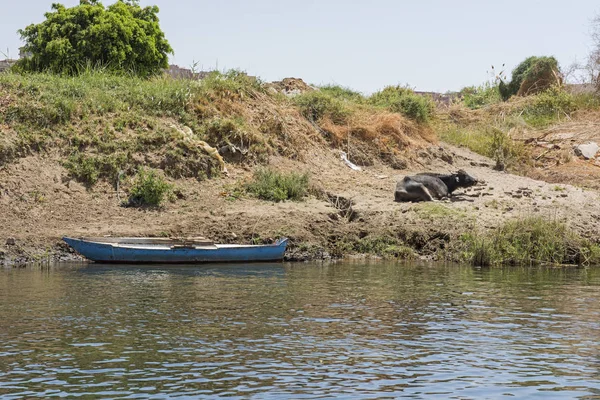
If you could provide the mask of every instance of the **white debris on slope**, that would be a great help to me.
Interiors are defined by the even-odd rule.
[[[574,146],[575,155],[584,157],[586,159],[593,159],[596,155],[598,151],[600,148],[597,143],[593,142],[589,142],[586,144],[582,144]]]
[[[341,160],[344,161],[345,164],[352,169],[358,171],[362,171],[361,167],[358,166],[351,162],[348,158],[346,153],[342,151],[340,154]]]

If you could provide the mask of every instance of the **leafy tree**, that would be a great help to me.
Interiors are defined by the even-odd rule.
[[[52,11],[45,14],[46,20],[38,24],[32,24],[18,31],[25,43],[24,50],[32,55],[19,61],[17,68],[26,71],[50,71],[55,73],[74,74],[84,66],[100,66],[113,71],[132,72],[143,77],[155,74],[168,67],[168,54],[174,53],[159,25],[158,7],[152,6],[142,8],[137,0],[119,0],[106,8],[99,0],[80,0],[80,5],[68,8],[60,4],[52,4]]]

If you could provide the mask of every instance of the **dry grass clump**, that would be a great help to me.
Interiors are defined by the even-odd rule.
[[[268,90],[272,85],[266,84],[240,73],[230,73],[223,75],[214,75],[212,79],[199,82],[200,88],[198,95],[193,98],[190,108],[194,114],[192,118],[185,122],[205,140],[217,149],[227,145],[232,145],[243,150],[246,155],[243,160],[250,163],[265,163],[268,155],[277,154],[296,159],[302,159],[304,152],[317,143],[323,143],[323,139],[315,130],[314,126],[301,115],[296,107],[283,95]]]
[[[467,107],[461,103],[453,103],[442,111],[438,113],[438,119],[444,122],[449,122],[454,123],[458,125],[463,126],[483,122],[484,116],[479,110],[475,110]]]
[[[390,87],[370,97],[365,97],[359,93],[339,86],[325,86],[319,90],[300,94],[291,100],[292,104],[296,105],[301,113],[321,134],[331,145],[349,152],[351,160],[360,165],[371,165],[375,158],[394,166],[406,165],[404,162],[397,162],[401,152],[411,148],[421,148],[436,142],[436,137],[428,121],[432,116],[433,110],[429,100],[416,95],[409,89],[397,87]]]
[[[333,146],[343,147],[349,140],[360,140],[366,145],[380,152],[392,149],[400,151],[413,147],[423,147],[436,141],[436,137],[431,127],[422,125],[408,119],[399,114],[371,109],[372,110],[359,110],[355,112],[346,124],[337,124],[327,118],[320,121],[319,125],[328,135],[330,141]]]
[[[419,149],[436,142],[436,137],[431,127],[416,123],[404,117],[400,114],[377,110],[359,110],[349,119],[347,124],[339,125],[327,118],[322,119],[319,123],[320,128],[324,133],[332,146],[339,148],[348,153],[349,159],[356,164],[363,166],[373,165],[374,161],[378,159],[396,169],[403,169],[408,166],[407,161],[411,157],[405,152],[410,149]]]

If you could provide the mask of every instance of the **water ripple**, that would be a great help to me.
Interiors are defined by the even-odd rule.
[[[171,397],[294,398],[340,397],[363,398],[480,398],[545,396],[549,398],[600,397],[600,269],[524,269],[480,270],[457,266],[378,264],[357,264],[231,267],[153,268],[87,266],[77,267],[58,265],[50,269],[0,270],[0,397],[7,399],[61,397],[157,398]]]

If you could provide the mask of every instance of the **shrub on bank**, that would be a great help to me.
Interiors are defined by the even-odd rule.
[[[226,72],[212,71],[203,79],[199,83],[196,87],[203,96],[212,99],[229,99],[233,100],[251,96],[252,92],[265,92],[264,86],[259,78],[248,76],[245,72],[233,69]]]
[[[148,205],[151,206],[159,206],[166,200],[173,191],[173,185],[166,182],[164,178],[152,170],[146,170],[142,168],[138,173],[130,190],[129,204],[140,206]]]
[[[575,234],[563,223],[540,217],[529,217],[522,219],[509,221],[499,227],[491,234],[483,236],[471,234],[463,235],[462,240],[466,245],[467,249],[463,256],[475,265],[483,266],[496,265],[528,265],[551,264],[557,265],[566,264],[595,264],[600,262],[600,247],[591,243]]]
[[[277,202],[288,200],[300,201],[308,192],[309,175],[306,173],[302,174],[294,172],[286,173],[281,173],[268,168],[260,168],[255,172],[253,180],[246,185],[246,190],[260,199]]]
[[[293,102],[299,107],[300,111],[304,117],[311,121],[316,122],[327,116],[334,124],[345,124],[350,114],[350,110],[345,102],[325,91],[320,91],[316,90],[303,93],[293,98]]]
[[[95,185],[100,178],[105,178],[111,181],[117,178],[119,171],[129,163],[128,156],[126,153],[117,151],[111,154],[97,155],[74,152],[63,162],[63,166],[68,170],[71,177],[74,178],[88,187]]]

